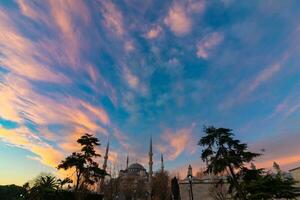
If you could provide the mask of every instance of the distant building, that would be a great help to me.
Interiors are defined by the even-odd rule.
[[[297,181],[297,182],[296,186],[300,187],[300,167],[296,167],[298,168],[294,168],[290,170],[289,169],[290,174],[291,174],[295,181]]]
[[[212,177],[209,175],[204,176],[200,179],[194,176],[193,175],[192,169],[191,165],[189,165],[187,175],[183,180],[179,181],[180,188],[181,200],[188,200],[192,199],[191,196],[192,195],[194,200],[199,200],[203,199],[208,200],[214,200],[213,196],[214,194],[214,189],[216,189],[215,184],[221,179]],[[226,188],[224,187],[222,188],[217,188],[220,190],[225,190],[222,192],[226,193]]]

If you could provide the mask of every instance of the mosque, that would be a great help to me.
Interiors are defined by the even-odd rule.
[[[150,138],[150,141],[148,157],[148,171],[146,170],[142,164],[136,162],[131,164],[129,162],[129,158],[127,155],[126,164],[126,168],[119,171],[118,178],[120,182],[120,191],[123,191],[123,193],[126,193],[126,189],[129,193],[137,193],[141,193],[141,191],[146,198],[151,196],[152,187],[153,169],[153,157],[152,138]],[[107,169],[107,165],[109,149],[109,142],[106,147],[103,166],[102,169],[106,170]],[[101,194],[104,184],[104,179],[101,179],[100,182],[98,190]],[[161,170],[164,171],[164,166],[163,155],[161,155]]]

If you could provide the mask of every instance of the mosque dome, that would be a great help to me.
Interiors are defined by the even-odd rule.
[[[137,176],[145,176],[146,174],[146,170],[141,164],[137,163],[134,163],[130,165],[127,170],[128,175]]]
[[[141,164],[137,163],[135,163],[131,164],[128,168],[128,170],[134,172],[145,171],[145,169]]]

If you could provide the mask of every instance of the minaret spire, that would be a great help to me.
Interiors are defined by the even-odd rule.
[[[153,158],[152,143],[152,135],[150,139],[149,155],[149,178],[152,182],[153,168],[152,170],[153,164]]]
[[[102,168],[105,172],[106,171],[108,158],[109,148],[109,140],[108,140],[105,153],[104,160]],[[103,193],[104,178],[101,178],[100,181],[100,192]]]
[[[128,169],[129,163],[129,156],[127,154],[126,165],[126,169]]]
[[[103,171],[104,170],[106,170],[107,166],[108,157],[109,149],[109,139],[106,147],[105,157],[104,155]]]
[[[153,169],[152,171],[153,163],[153,159],[152,144],[152,136],[151,134],[150,140],[149,155],[149,196],[151,200],[152,198],[152,181]]]
[[[163,154],[161,154],[161,172],[164,173],[164,165]]]

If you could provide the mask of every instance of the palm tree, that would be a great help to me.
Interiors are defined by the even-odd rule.
[[[40,200],[47,199],[51,199],[51,197],[55,195],[55,190],[56,192],[59,186],[57,179],[54,176],[50,175],[41,175],[36,178],[35,178],[33,182],[33,186],[29,191],[29,199]]]
[[[34,185],[34,187],[42,189],[45,189],[54,190],[58,188],[58,182],[56,178],[54,176],[50,175],[44,175],[46,176],[41,176],[36,179]]]

